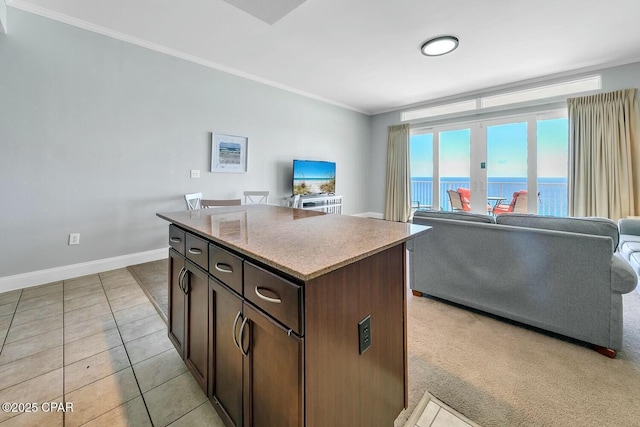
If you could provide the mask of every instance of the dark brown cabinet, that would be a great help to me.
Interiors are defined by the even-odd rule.
[[[169,312],[168,315],[168,335],[179,354],[184,358],[185,328],[187,323],[185,315],[186,315],[185,295],[182,287],[183,280],[183,276],[186,272],[185,267],[185,258],[174,249],[170,249],[168,263],[168,282],[169,286],[168,293]]]
[[[292,333],[250,305],[245,303],[244,308],[244,316],[247,321],[243,334],[241,344],[245,352],[243,378],[244,426],[303,426],[304,417],[303,392],[303,339]]]
[[[203,390],[207,392],[209,339],[208,320],[208,274],[173,249],[169,250],[169,301],[168,336]]]
[[[243,356],[239,348],[238,335],[242,320],[242,312],[243,304],[241,298],[229,290],[216,279],[210,279],[209,296],[211,333],[209,343],[210,347],[211,365],[209,380],[209,393],[210,399],[227,426],[243,426],[242,394]]]
[[[227,427],[253,427],[270,426],[287,427],[349,425],[371,425],[392,426],[398,414],[407,403],[405,244],[396,245],[307,280],[303,280],[256,258],[238,251],[211,235],[192,231],[202,224],[196,221],[193,227],[170,225],[169,276],[169,337]],[[367,316],[371,319],[372,346],[363,354],[359,350],[358,323]]]
[[[207,393],[208,369],[208,344],[209,338],[208,317],[208,274],[190,261],[186,261],[186,273],[183,280],[184,284],[186,305],[186,339],[184,357],[185,363],[202,389]]]
[[[210,339],[211,370],[209,380],[210,400],[227,425],[237,427],[266,425],[289,426],[303,426],[302,374],[303,360],[303,339],[252,306],[217,280],[211,278],[209,284],[210,325],[212,325]],[[270,293],[274,297],[278,298],[278,294]]]

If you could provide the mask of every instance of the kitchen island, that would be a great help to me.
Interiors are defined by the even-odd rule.
[[[344,425],[391,426],[399,413],[407,404],[406,297],[406,242],[427,233],[429,227],[265,205],[250,205],[157,214],[169,222],[169,336],[195,378],[206,393],[227,426],[339,426]]]

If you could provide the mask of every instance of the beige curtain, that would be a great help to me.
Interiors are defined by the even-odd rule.
[[[629,89],[619,91],[583,97],[568,99],[569,133],[569,188],[571,193],[569,197],[569,216],[596,216],[607,217],[615,221],[626,216],[640,214],[640,198],[637,193],[640,189],[640,118],[637,97],[637,89]]]
[[[407,222],[410,216],[411,211],[410,192],[410,175],[409,142],[410,128],[408,124],[403,125],[389,126],[388,131],[387,168],[386,175],[386,193],[384,219],[394,221]]]

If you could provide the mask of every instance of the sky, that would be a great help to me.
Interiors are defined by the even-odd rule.
[[[294,160],[294,179],[300,179],[321,178],[326,179],[331,177],[335,177],[336,165],[334,162],[318,161]]]
[[[491,126],[487,126],[487,177],[527,177],[527,122]],[[540,120],[537,127],[538,177],[566,177],[568,160],[568,118]],[[470,129],[440,132],[440,177],[468,177],[470,168]],[[433,176],[433,134],[423,134],[411,136],[411,176],[429,177]]]

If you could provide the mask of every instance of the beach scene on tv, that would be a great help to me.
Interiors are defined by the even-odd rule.
[[[301,195],[335,193],[335,176],[336,166],[334,162],[299,160],[294,160],[293,175],[293,195]]]

